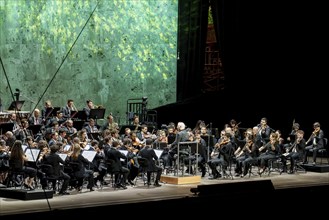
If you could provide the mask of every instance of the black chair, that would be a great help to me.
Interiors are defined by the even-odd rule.
[[[81,191],[84,184],[85,177],[81,176],[78,176],[80,170],[80,166],[81,166],[78,162],[74,162],[70,161],[68,167],[69,165],[69,169],[70,168],[68,173],[71,178],[70,181],[70,186],[76,188],[79,192]]]
[[[144,185],[148,184],[147,183],[147,176],[148,164],[148,160],[144,158],[140,157],[137,158],[137,159],[140,166],[139,167],[139,171],[138,175],[135,179],[135,186],[136,184],[138,179],[141,178],[142,178]]]
[[[8,174],[6,180],[5,179],[6,184],[5,184],[7,188],[13,187],[16,189],[17,187],[21,187],[19,188],[22,189],[24,188],[24,181],[27,176],[26,177],[26,173],[24,170],[15,168],[13,164],[9,161],[9,165]]]
[[[107,175],[108,173],[110,175],[111,185],[113,188],[115,184],[115,177],[114,179],[115,172],[113,172],[113,168],[114,160],[110,159],[107,159],[105,163],[106,163],[107,169]],[[101,185],[102,187],[102,182]]]
[[[323,138],[324,144],[324,148],[318,150],[318,152],[320,156],[320,164],[322,164],[322,161],[325,156],[327,159],[327,164],[329,164],[329,160],[328,145],[328,140],[327,138]]]
[[[39,166],[40,170],[45,174],[45,176],[47,183],[47,189],[51,189],[55,192],[59,191],[59,190],[61,187],[61,181],[60,181],[58,176],[55,175],[54,170],[52,165],[48,164],[42,164],[40,165]]]

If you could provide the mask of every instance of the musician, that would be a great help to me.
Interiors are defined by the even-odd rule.
[[[259,170],[259,174],[261,175],[269,165],[268,162],[270,159],[274,159],[278,156],[280,151],[278,134],[276,133],[271,133],[270,136],[270,141],[268,142],[264,145],[259,148],[260,156],[258,157],[259,165],[260,163]]]
[[[222,176],[218,170],[217,171],[217,166],[221,166],[223,176],[227,175],[226,173],[227,165],[229,164],[230,154],[234,148],[234,146],[231,141],[231,134],[229,133],[225,133],[221,142],[215,144],[215,147],[211,153],[211,158],[208,162],[208,164],[212,171],[212,177],[208,178],[210,179],[216,179],[221,177]]]
[[[138,155],[143,158],[144,158],[148,161],[147,174],[147,184],[148,186],[151,185],[151,176],[152,172],[156,172],[156,174],[155,181],[153,185],[156,187],[160,187],[161,185],[159,183],[161,176],[162,172],[162,168],[161,167],[156,165],[155,161],[159,160],[153,148],[152,147],[153,143],[153,139],[152,138],[148,138],[145,142],[146,145],[139,151]]]
[[[77,177],[77,183],[75,187],[76,187],[79,192],[81,192],[83,184],[84,179],[86,178],[88,182],[87,187],[90,191],[94,191],[93,186],[94,188],[94,180],[93,175],[94,171],[89,169],[90,165],[90,163],[86,158],[82,156],[81,152],[81,148],[80,145],[75,143],[73,146],[73,151],[69,159],[70,162],[70,166],[72,166],[72,162],[78,165],[76,171],[75,169],[73,174],[76,179]]]
[[[118,148],[121,150],[127,150],[128,152],[126,156],[127,158],[126,164],[128,169],[129,169],[129,174],[127,178],[128,179],[128,183],[132,186],[135,184],[133,182],[136,177],[137,177],[139,170],[140,167],[138,161],[138,157],[137,155],[139,150],[134,148],[132,145],[132,143],[131,139],[127,138],[125,138],[124,140],[123,138],[123,143],[121,147]]]
[[[7,131],[3,137],[6,142],[6,146],[10,147],[9,148],[9,152],[10,151],[13,145],[16,140],[16,138],[12,131]]]
[[[79,140],[80,147],[83,149],[85,149],[88,144],[90,144],[91,140],[88,137],[87,133],[85,129],[82,129],[77,132],[77,136]]]
[[[239,124],[241,123],[237,123],[235,119],[231,119],[229,123],[229,127],[233,128],[232,129],[233,136],[236,141],[237,144],[238,142],[242,137],[241,134],[239,127]]]
[[[51,133],[51,137],[49,141],[48,140],[48,145],[51,146],[57,143],[58,142],[58,138],[59,136],[57,131],[53,131],[55,132]]]
[[[210,154],[212,151],[214,147],[214,145],[216,141],[215,142],[215,137],[212,135],[210,130],[208,130],[206,126],[202,126],[201,128],[201,132],[200,135],[202,139],[206,142],[206,148],[207,146],[206,153],[206,161],[207,163],[210,155]]]
[[[94,182],[96,186],[98,181],[102,185],[108,185],[104,178],[107,172],[106,157],[105,153],[104,152],[104,146],[100,146],[98,141],[96,140],[92,140],[91,143],[92,148],[94,148],[96,152],[96,154],[92,162],[93,164],[93,168],[94,172],[96,172],[99,174],[94,178]]]
[[[23,144],[26,144],[26,139],[28,136],[33,137],[32,131],[29,128],[28,130],[29,125],[28,121],[26,119],[22,119],[21,124],[21,128],[18,129],[15,134],[16,134],[16,138],[17,140],[21,140]]]
[[[207,144],[203,138],[202,138],[200,133],[198,131],[195,135],[194,140],[195,141],[198,143],[198,154],[196,158],[197,160],[198,168],[200,168],[201,172],[201,177],[204,177],[206,173],[206,166],[205,166],[208,159],[207,158]],[[202,127],[201,128],[202,130]]]
[[[292,145],[296,139],[296,136],[297,132],[300,128],[300,124],[298,123],[293,123],[292,129],[288,137],[287,138],[288,143],[289,141],[289,145],[284,145],[286,146],[284,147],[288,147]]]
[[[204,121],[202,120],[198,120],[196,123],[195,127],[192,129],[192,133],[195,134],[201,131],[201,127],[206,127],[206,125]]]
[[[324,148],[324,133],[322,129],[321,131],[321,127],[319,122],[315,122],[313,125],[314,130],[305,144],[306,144],[305,151],[306,151],[304,157],[304,163],[307,163],[307,156],[308,152],[313,152],[312,159],[313,157],[313,165],[317,164],[316,163],[317,154],[318,150]]]
[[[9,148],[6,144],[5,140],[1,139],[0,140],[0,184],[4,183],[7,177],[7,172],[9,169]]]
[[[177,132],[176,133],[175,125],[168,125],[167,130],[167,134],[168,144],[171,144],[175,141]]]
[[[73,99],[68,99],[67,102],[66,107],[65,105],[62,109],[63,113],[63,117],[67,119],[70,118],[71,118],[71,112],[73,111],[77,111],[77,108],[75,107]]]
[[[127,189],[126,184],[127,178],[129,174],[129,169],[125,167],[122,166],[121,159],[126,160],[127,160],[127,157],[116,148],[120,147],[120,146],[118,142],[114,141],[111,147],[107,148],[105,148],[106,150],[105,152],[107,160],[111,160],[112,161],[110,170],[114,173],[115,185],[114,187],[117,188]]]
[[[99,131],[98,126],[96,126],[96,124],[95,120],[91,118],[88,123],[84,128],[86,129],[87,133],[98,133]]]
[[[24,185],[27,189],[32,190],[34,190],[34,181],[36,177],[37,173],[37,169],[27,166],[26,163],[28,162],[28,158],[26,156],[23,151],[22,145],[22,141],[18,140],[16,140],[11,149],[10,154],[9,163],[11,168],[15,171],[21,171],[25,172],[27,176],[24,181]]]
[[[245,157],[243,161],[242,162],[242,170],[243,172],[241,176],[242,178],[247,175],[248,172],[252,165],[258,165],[259,148],[261,147],[261,138],[258,132],[258,127],[256,126],[254,126],[251,133],[246,133],[245,149],[244,150]]]
[[[137,132],[132,131],[131,134],[130,139],[131,137],[132,142],[132,146],[136,149],[140,150],[144,145],[138,137],[136,133]]]
[[[49,109],[53,109],[53,108],[52,104],[50,100],[47,100],[45,103],[44,107],[41,112],[41,116],[43,120],[43,123],[46,124],[50,116],[51,112],[52,111],[48,111]]]
[[[33,112],[33,115],[28,119],[29,125],[43,125],[43,123],[44,123],[42,118],[40,114],[40,110],[39,109],[35,109]]]
[[[71,194],[67,192],[67,189],[71,178],[70,177],[67,173],[64,172],[62,166],[66,165],[68,163],[62,159],[58,154],[59,148],[61,147],[57,144],[50,146],[50,152],[49,154],[44,156],[42,163],[51,165],[53,169],[53,173],[52,173],[51,177],[61,180],[63,180],[63,182],[59,191],[59,195],[67,195]],[[52,188],[56,189],[54,184]]]
[[[13,123],[13,127],[12,131],[15,136],[16,134],[16,133],[20,128],[20,123],[18,122],[17,115],[16,113],[11,113],[7,116],[9,117],[8,123]]]
[[[88,100],[86,101],[86,105],[83,109],[83,111],[84,111],[86,115],[86,119],[89,120],[90,118],[89,119],[90,114],[90,110],[95,108],[92,100]]]
[[[153,132],[149,132],[148,128],[146,124],[142,124],[144,125],[141,125],[141,131],[139,132],[137,132],[137,136],[142,143],[145,144],[145,141],[149,138],[153,139],[154,140],[156,139],[156,135],[153,134]]]
[[[264,145],[269,141],[271,132],[272,132],[272,129],[269,127],[267,118],[265,117],[263,117],[262,119],[261,117],[260,124],[257,125],[259,134],[261,136],[262,140],[262,145]]]
[[[48,128],[53,125],[54,125],[55,121],[56,122],[60,125],[62,125],[66,120],[63,116],[63,112],[59,110],[59,111],[56,112],[56,116],[55,116],[51,118],[47,120],[49,121],[47,121],[45,126]]]
[[[61,125],[61,129],[63,129],[67,132],[66,133],[70,134],[74,134],[77,133],[77,128],[74,127],[74,123],[72,119],[67,119],[66,122]]]
[[[130,128],[128,127],[126,127],[124,131],[124,134],[121,135],[120,138],[123,142],[124,140],[124,139],[128,138],[131,139],[131,132],[132,132]]]
[[[289,174],[293,174],[296,160],[303,159],[305,150],[306,142],[306,141],[304,138],[304,132],[303,130],[299,130],[295,132],[296,138],[294,142],[289,148],[286,148],[286,153],[284,153],[282,159],[284,170],[287,169],[286,161],[289,160],[290,162],[290,168],[288,172]]]
[[[137,132],[141,124],[139,118],[139,116],[135,114],[133,117],[132,123],[133,127],[134,125],[135,127],[134,131]]]
[[[111,115],[107,116],[107,122],[105,123],[104,124],[101,128],[100,130],[103,131],[107,129],[109,129],[111,131],[115,130],[117,131],[121,130],[119,128],[118,122],[117,124],[114,120],[114,117],[110,114]]]

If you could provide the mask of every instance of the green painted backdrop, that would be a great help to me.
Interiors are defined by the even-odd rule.
[[[0,71],[1,86],[0,93],[4,110],[8,108],[13,99],[12,95],[18,87],[21,92],[20,100],[26,100],[22,110],[31,111],[36,107],[41,108],[46,100],[51,100],[54,106],[62,107],[66,105],[67,99],[73,99],[76,106],[79,110],[86,106],[86,99],[91,99],[97,105],[103,105],[106,109],[106,115],[111,112],[122,121],[126,121],[126,105],[128,99],[135,98],[148,97],[148,109],[176,102],[176,71],[178,0],[27,0],[0,0],[0,55],[3,64]]]

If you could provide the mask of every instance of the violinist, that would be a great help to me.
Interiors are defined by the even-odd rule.
[[[286,154],[285,152],[282,156],[283,168],[285,171],[287,168],[286,161],[289,160],[291,165],[290,166],[290,170],[289,168],[288,174],[293,174],[296,160],[303,159],[304,151],[306,142],[304,138],[304,132],[303,130],[299,130],[295,132],[296,138],[296,139],[289,148],[286,148]]]
[[[246,135],[245,140],[245,145],[242,147],[240,146],[235,150],[234,155],[236,159],[235,176],[239,176],[242,175],[242,167],[243,161],[249,157],[251,150],[253,144],[252,135]]]
[[[278,133],[274,133],[274,132],[270,134],[270,141],[268,142],[264,145],[259,148],[259,152],[262,152],[258,158],[260,166],[259,169],[259,174],[261,175],[269,165],[269,160],[274,159],[276,158],[280,151],[279,142],[279,138]]]
[[[306,142],[305,153],[304,158],[304,162],[306,165],[307,161],[307,153],[309,152],[313,152],[312,159],[313,157],[313,165],[317,164],[316,163],[317,154],[318,150],[324,148],[324,134],[323,130],[321,130],[320,124],[319,122],[315,122],[313,125],[314,130],[307,141]]]
[[[143,143],[142,142],[138,137],[136,133],[137,132],[131,132],[131,134],[132,146],[136,149],[140,150],[143,146]]]
[[[220,143],[216,143],[214,148],[211,154],[211,158],[208,162],[208,164],[212,171],[212,177],[208,179],[216,179],[221,177],[222,176],[217,169],[217,166],[221,166],[223,174],[224,175],[226,175],[226,170],[229,163],[230,152],[234,149],[234,146],[231,141],[231,134],[229,133],[225,133],[225,136],[224,134]]]
[[[129,173],[127,177],[128,182],[132,187],[134,184],[133,182],[136,177],[137,177],[139,170],[139,166],[137,154],[138,154],[139,150],[133,147],[131,139],[127,138],[126,137],[123,141],[123,145],[118,149],[123,150],[127,150],[128,152],[126,156],[127,158],[127,168],[129,169]]]
[[[239,124],[242,122],[237,123],[235,119],[231,119],[230,122],[229,126],[232,128],[232,133],[235,140],[237,140],[237,141],[241,139],[241,133],[239,128]]]

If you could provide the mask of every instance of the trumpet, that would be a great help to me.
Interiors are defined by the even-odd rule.
[[[94,105],[94,109],[103,109],[104,108],[103,105]]]

